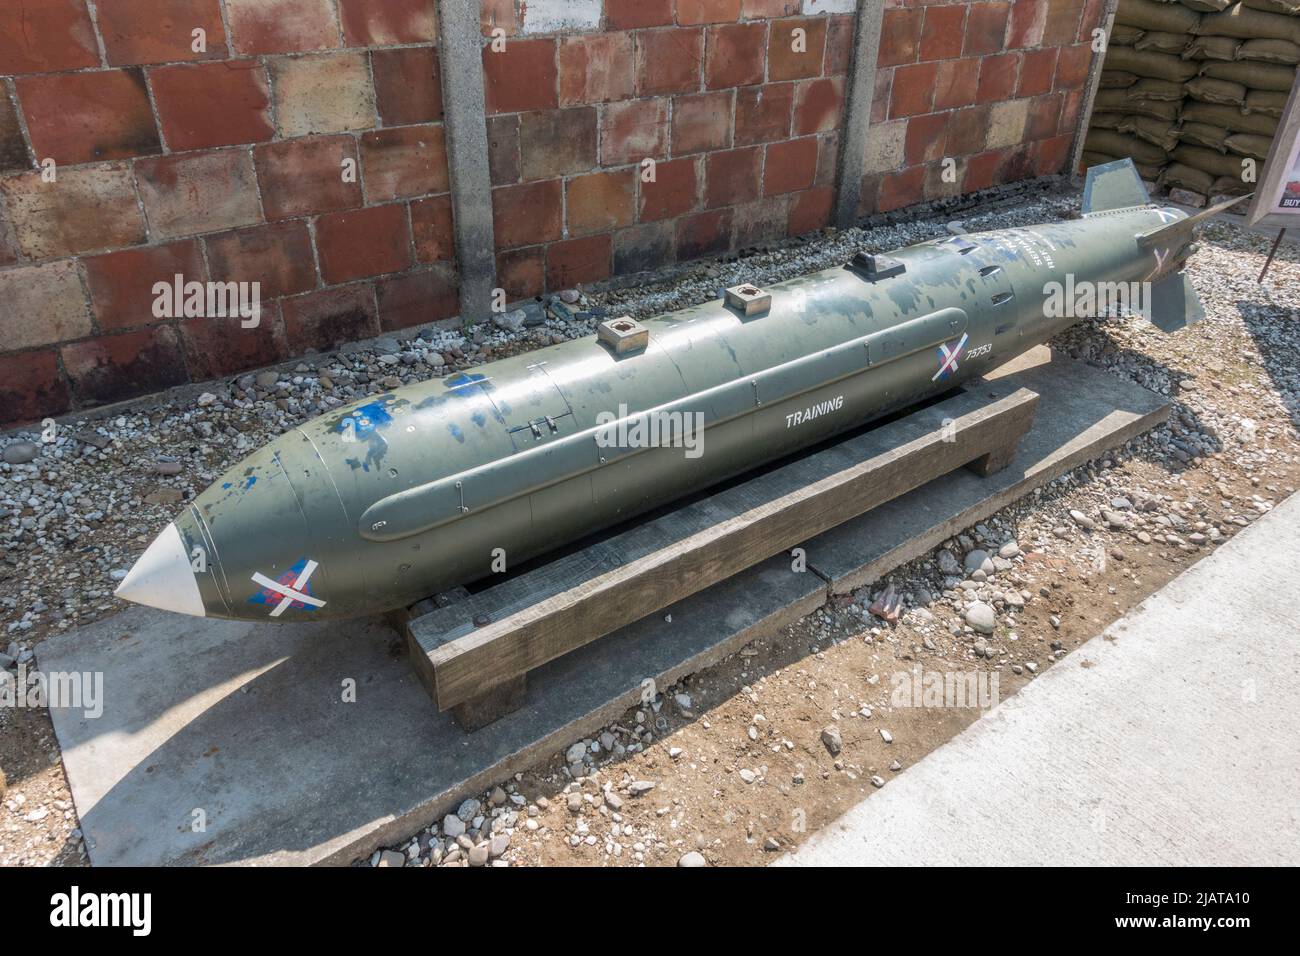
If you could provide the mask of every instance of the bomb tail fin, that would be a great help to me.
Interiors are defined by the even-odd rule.
[[[1087,172],[1082,203],[1082,212],[1084,216],[1117,209],[1145,206],[1151,202],[1150,197],[1132,160],[1127,158],[1089,168]]]

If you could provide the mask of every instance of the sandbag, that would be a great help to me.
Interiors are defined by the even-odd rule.
[[[1255,185],[1244,182],[1238,175],[1237,177],[1221,177],[1215,180],[1211,195],[1238,196],[1253,191]]]
[[[1257,113],[1243,114],[1240,110],[1229,106],[1190,101],[1182,108],[1182,118],[1184,122],[1202,123],[1223,128],[1231,132],[1241,132],[1272,136],[1276,133],[1279,120]]]
[[[1238,155],[1250,157],[1262,162],[1266,160],[1272,144],[1272,138],[1255,134],[1237,133],[1229,136],[1226,141],[1229,151]]]
[[[1237,59],[1251,61],[1284,65],[1293,67],[1300,62],[1300,45],[1287,40],[1265,39],[1247,41],[1240,46],[1236,55]]]
[[[1171,55],[1122,47],[1111,47],[1106,54],[1105,69],[1134,73],[1140,76],[1178,82],[1185,82],[1195,76],[1199,71],[1197,65]]]
[[[1235,0],[1178,0],[1184,5],[1197,12],[1216,12],[1224,10],[1232,4]]]
[[[1284,111],[1288,98],[1288,94],[1266,91],[1249,91],[1242,111],[1246,114],[1256,113],[1265,116],[1280,119]]]
[[[1154,2],[1154,0],[1124,0],[1118,6],[1114,22],[1149,30],[1172,33],[1193,33],[1201,18],[1200,14],[1179,4]]]
[[[1157,147],[1164,153],[1172,152],[1181,143],[1177,127],[1167,121],[1135,115],[1124,117],[1117,129],[1121,133],[1130,134]]]
[[[1270,64],[1238,61],[1233,63],[1219,62],[1207,62],[1202,65],[1202,71],[1204,75],[1240,83],[1251,89],[1290,92],[1295,78],[1295,69],[1290,67]]]
[[[1182,55],[1183,59],[1196,60],[1215,60],[1232,61],[1237,58],[1241,44],[1237,39],[1228,37],[1195,37]]]
[[[1214,185],[1216,177],[1206,172],[1175,162],[1164,169],[1161,179],[1162,187],[1176,186],[1207,195]]]
[[[1152,31],[1144,34],[1142,38],[1133,45],[1135,49],[1141,51],[1151,51],[1173,55],[1181,55],[1187,48],[1192,39],[1186,34],[1177,34]]]
[[[1246,87],[1240,83],[1204,76],[1200,76],[1186,83],[1186,91],[1190,97],[1201,102],[1231,105],[1239,107],[1244,105],[1247,93]]]
[[[1246,40],[1267,38],[1288,40],[1300,43],[1300,20],[1280,14],[1261,11],[1239,3],[1222,12],[1205,14],[1194,31],[1199,35],[1231,36]]]
[[[1300,12],[1300,0],[1243,0],[1245,6],[1263,11],[1285,15],[1294,15]]]
[[[1240,177],[1243,168],[1239,156],[1221,154],[1216,151],[1188,145],[1181,145],[1173,153],[1174,162],[1211,174],[1215,178],[1221,176]]]
[[[1085,170],[1093,167],[1107,164],[1116,161],[1119,158],[1086,150],[1080,156],[1081,169]]]
[[[1184,99],[1186,88],[1184,84],[1170,81],[1147,78],[1143,78],[1126,90],[1125,95],[1128,100],[1180,102]]]
[[[1113,27],[1108,42],[1108,46],[1114,45],[1132,47],[1144,36],[1146,31],[1123,24],[1116,23]]]
[[[1139,77],[1135,74],[1119,71],[1103,70],[1100,76],[1099,89],[1125,89],[1132,86],[1139,81]]]
[[[1207,124],[1191,122],[1184,122],[1178,129],[1180,140],[1184,143],[1213,149],[1222,154],[1227,152],[1226,139],[1230,135],[1228,130]]]
[[[1114,113],[1106,112],[1100,113],[1094,112],[1090,121],[1090,128],[1100,129],[1115,130],[1119,128],[1120,124],[1126,117],[1121,113]]]
[[[1133,158],[1136,162],[1152,165],[1161,165],[1169,158],[1166,151],[1137,137],[1107,130],[1090,130],[1085,141],[1085,148],[1094,151],[1114,155]]]

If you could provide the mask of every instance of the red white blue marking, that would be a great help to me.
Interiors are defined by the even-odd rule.
[[[932,381],[936,381],[957,371],[959,367],[958,360],[968,341],[968,334],[964,334],[957,344],[950,349],[946,343],[940,345],[937,351],[940,363],[938,371],[932,377]]]
[[[251,580],[263,588],[247,602],[274,606],[270,613],[270,617],[279,617],[286,609],[303,610],[314,610],[324,606],[326,602],[313,596],[310,583],[311,576],[318,567],[318,562],[303,558],[278,578],[274,580],[259,572],[252,575]]]

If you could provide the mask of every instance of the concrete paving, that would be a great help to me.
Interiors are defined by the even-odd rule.
[[[775,865],[804,866],[1176,865],[1177,866],[1300,865],[1300,620],[1295,576],[1300,564],[1300,497],[1294,495],[953,739],[908,769]]]

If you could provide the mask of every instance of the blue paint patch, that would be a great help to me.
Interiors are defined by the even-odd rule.
[[[247,481],[244,487],[246,490],[252,487],[258,480],[256,476],[250,476]]]
[[[465,440],[465,436],[461,428],[453,422],[449,422],[447,426],[450,433],[459,443],[464,444]]]
[[[229,482],[225,482],[221,486],[223,490],[227,490],[234,486]]]
[[[387,427],[392,421],[392,416],[383,402],[375,401],[360,407],[342,418],[335,427],[335,432],[346,433],[350,428],[358,438],[367,437],[380,428]]]
[[[460,397],[472,390],[464,387],[470,385],[481,384],[487,380],[487,376],[480,373],[467,373],[461,372],[447,378],[444,383],[453,397]]]
[[[310,597],[315,597],[310,577],[300,588],[295,586],[309,561],[305,556],[276,579],[277,583]],[[248,603],[277,606],[286,599],[286,595],[264,586],[261,590],[248,599]],[[298,600],[290,600],[288,607],[294,610],[303,610],[314,611],[317,607]]]

